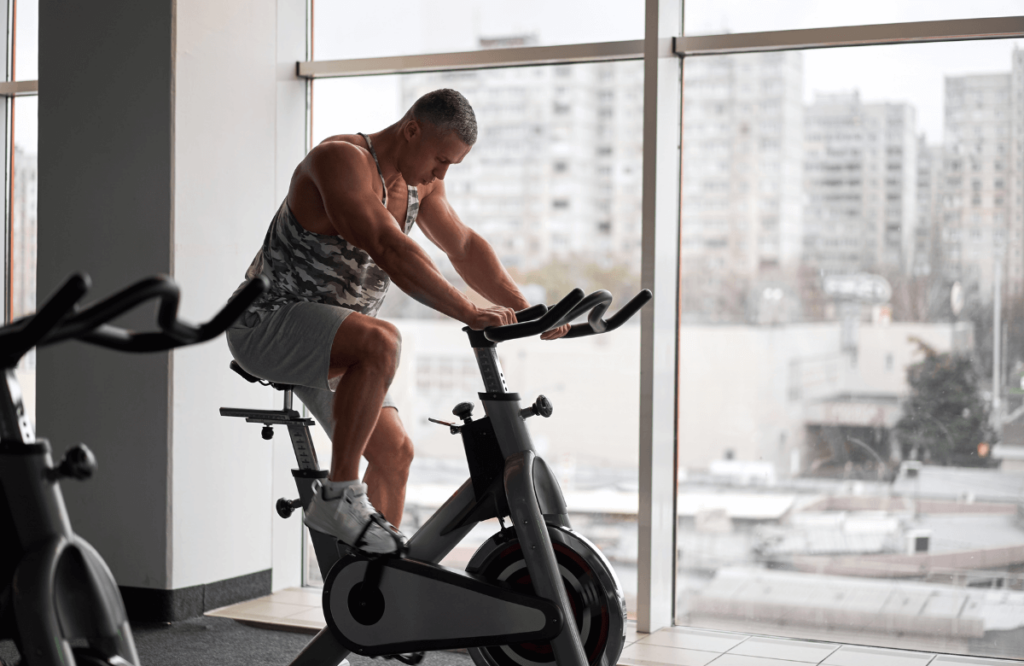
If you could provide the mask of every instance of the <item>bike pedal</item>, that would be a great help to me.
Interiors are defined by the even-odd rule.
[[[396,660],[401,662],[410,666],[414,666],[420,663],[424,659],[425,653],[423,652],[391,655],[384,655],[382,658],[386,660]]]

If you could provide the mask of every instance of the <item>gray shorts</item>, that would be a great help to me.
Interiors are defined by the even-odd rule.
[[[332,408],[334,393],[338,380],[329,381],[330,351],[338,329],[353,311],[342,307],[304,301],[288,304],[265,316],[262,322],[253,327],[233,326],[226,333],[229,350],[241,367],[253,375],[274,382],[294,385],[294,393],[326,431],[329,436],[333,436],[334,424]],[[397,408],[389,392],[385,397],[383,407]]]

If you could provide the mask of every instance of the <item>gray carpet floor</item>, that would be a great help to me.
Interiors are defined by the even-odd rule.
[[[171,624],[134,626],[133,630],[142,666],[287,666],[312,638],[310,634],[287,632],[249,626],[226,618],[203,617]],[[472,659],[466,654],[450,652],[429,652],[420,666],[472,666]],[[403,666],[400,662],[369,658],[353,655],[348,658],[353,666]],[[11,641],[0,641],[0,659],[10,666],[18,663],[16,649]]]

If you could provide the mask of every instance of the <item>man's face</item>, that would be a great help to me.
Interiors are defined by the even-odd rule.
[[[460,163],[472,148],[460,140],[454,132],[442,133],[432,126],[413,120],[404,128],[407,141],[407,151],[406,158],[400,166],[403,177],[409,185],[416,186],[425,185],[444,178],[450,165]]]

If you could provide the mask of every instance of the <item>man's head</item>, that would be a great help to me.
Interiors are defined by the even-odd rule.
[[[411,107],[401,122],[401,132],[406,142],[406,148],[398,166],[408,184],[413,185],[427,184],[435,179],[443,179],[450,164],[461,162],[477,139],[477,125],[475,115],[468,101],[459,92],[449,89],[439,89],[423,95]]]
[[[410,109],[407,115],[423,124],[431,125],[443,134],[454,133],[466,146],[473,147],[477,138],[477,124],[474,112],[468,101],[461,93],[451,89],[439,89],[421,96]]]

